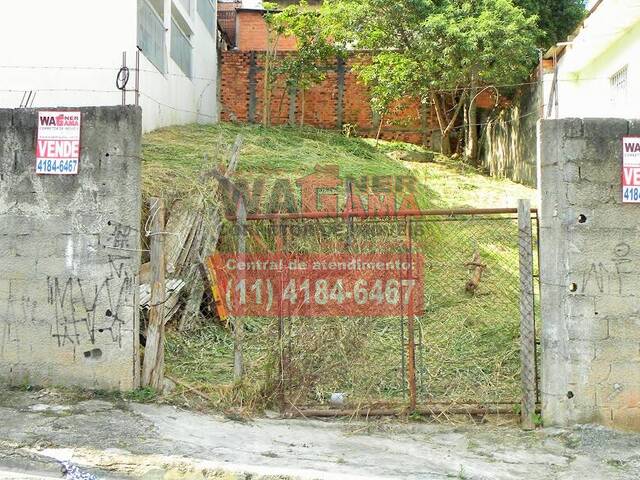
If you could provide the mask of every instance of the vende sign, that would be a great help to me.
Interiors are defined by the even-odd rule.
[[[81,111],[39,111],[38,116],[38,135],[36,147],[36,174],[77,174],[80,154],[80,141]]]

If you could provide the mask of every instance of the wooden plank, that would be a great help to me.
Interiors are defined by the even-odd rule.
[[[521,412],[522,428],[528,430],[535,428],[536,388],[535,353],[534,293],[533,288],[533,259],[531,213],[529,200],[519,200],[518,207],[519,250],[520,282],[520,333],[522,404]]]
[[[165,209],[164,200],[159,198],[150,198],[150,207],[151,229],[150,235],[151,279],[151,302],[146,337],[142,375],[142,386],[148,386],[160,391],[163,385],[164,375],[164,320],[165,298],[165,256],[164,247]]]
[[[206,258],[212,254],[218,242],[222,221],[223,213],[216,211],[212,212],[204,211],[205,207],[203,204],[202,210],[199,214],[198,235],[194,241],[187,258],[194,258],[194,263],[188,267],[188,274],[184,279],[192,286],[179,326],[179,330],[185,329],[198,314],[205,291],[209,291],[212,281],[207,271]],[[225,171],[224,178],[228,179],[233,176],[237,167],[242,143],[242,137],[238,135],[231,150],[230,160]],[[220,175],[216,170],[201,174],[202,180],[212,176],[219,179]],[[209,229],[201,220],[205,215],[212,220],[213,229]],[[211,194],[215,197],[219,192],[219,184]]]

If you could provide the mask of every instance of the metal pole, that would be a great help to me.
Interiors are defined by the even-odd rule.
[[[554,75],[554,99],[555,119],[559,119],[559,106],[558,77],[559,73],[557,53],[554,50],[554,66],[555,70]]]
[[[539,58],[539,79],[538,83],[539,95],[538,104],[539,102],[539,118],[542,119],[544,118],[544,63],[543,50],[538,48]]]
[[[136,48],[135,71],[136,75],[135,76],[135,105],[139,107],[140,87],[139,81],[140,69],[140,48],[138,47]]]
[[[347,209],[349,214],[353,208],[353,184],[351,180],[347,180],[346,185]],[[347,227],[347,240],[346,242],[347,248],[351,247],[353,234],[353,218],[350,214],[346,219]]]
[[[415,322],[413,306],[410,297],[407,306],[407,335],[408,345],[407,350],[408,360],[407,370],[408,374],[410,401],[410,408],[412,412],[416,409],[417,401],[416,373],[415,348]],[[406,219],[406,231],[408,242],[408,256],[409,268],[407,277],[409,280],[413,278],[412,262],[412,238],[411,219]],[[400,300],[401,304],[404,300],[404,296],[402,291]]]
[[[122,89],[122,106],[125,106],[126,104],[126,86],[125,84],[125,88]],[[122,58],[122,68],[125,69],[126,69],[126,51],[123,51]]]
[[[244,310],[241,304],[237,314],[233,316],[234,338],[234,380],[238,381],[242,379],[244,371],[243,358],[244,325],[243,318]],[[246,245],[246,210],[242,194],[238,200],[238,207],[237,211],[238,259],[241,263],[245,261]],[[244,270],[238,270],[238,282],[242,282],[245,278]]]
[[[279,404],[281,412],[284,413],[286,409],[286,375],[288,370],[287,357],[285,353],[284,339],[285,335],[285,321],[283,313],[282,296],[280,293],[277,298],[278,310],[278,344],[280,361],[279,364],[279,374],[280,378],[279,387]],[[275,244],[275,253],[282,255],[283,250],[282,229],[281,221],[279,219],[275,221],[275,232],[276,237]],[[275,290],[282,293],[284,286],[284,272],[281,272],[277,279],[280,284]]]
[[[529,431],[535,427],[534,419],[536,404],[536,376],[535,353],[535,335],[534,312],[532,230],[529,200],[519,200],[518,205],[519,258],[520,280],[520,327],[521,379],[522,393],[521,414],[522,428]]]
[[[411,217],[441,216],[478,215],[518,214],[517,208],[483,208],[479,209],[467,208],[456,208],[452,209],[409,210],[380,213],[379,212],[371,213],[367,211],[327,212],[322,211],[318,212],[279,213],[255,214],[247,215],[246,221],[267,220],[274,220],[279,219],[284,220],[346,218],[350,217],[357,218],[384,218],[389,219]],[[238,220],[233,216],[227,216],[227,219],[231,221]],[[536,208],[531,208],[532,213],[538,212]]]

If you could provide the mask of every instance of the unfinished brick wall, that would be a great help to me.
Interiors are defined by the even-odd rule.
[[[264,51],[267,49],[268,37],[267,26],[264,17],[264,12],[259,10],[247,10],[239,9],[236,11],[235,34],[235,44],[240,51]],[[296,41],[295,37],[281,37],[278,41],[278,49],[281,51],[296,50]]]
[[[338,60],[332,65],[323,82],[304,93],[304,123],[314,127],[340,130],[346,125],[352,126],[356,135],[375,137],[380,120],[373,113],[367,88],[359,80],[350,67],[356,59],[350,58],[345,62]],[[260,123],[263,117],[264,95],[264,51],[228,51],[222,53],[221,108],[221,120],[254,123]],[[396,104],[384,121],[381,138],[388,140],[397,140],[430,146],[432,133],[439,131],[433,108],[422,106],[417,99],[408,99]],[[271,121],[272,125],[299,124],[302,113],[303,95],[298,91],[288,91],[283,79],[279,79],[273,88],[271,100]]]

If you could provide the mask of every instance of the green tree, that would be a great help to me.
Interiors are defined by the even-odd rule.
[[[267,21],[270,29],[276,40],[281,37],[295,37],[297,49],[282,56],[274,55],[268,81],[272,84],[280,75],[285,79],[288,89],[295,89],[301,93],[301,106],[300,125],[304,125],[305,103],[305,95],[306,91],[326,78],[326,70],[341,53],[341,49],[333,42],[329,38],[326,26],[326,18],[317,11],[310,9],[306,1],[302,0],[299,4],[290,5],[280,12],[270,15]]]
[[[546,49],[550,47],[558,42],[565,41],[568,35],[575,29],[578,24],[585,16],[586,12],[583,0],[514,0],[514,4],[524,9],[528,14],[538,16],[538,22],[537,23],[540,30],[540,35],[538,41],[539,46]]]
[[[464,120],[468,134],[466,140],[466,152],[471,161],[477,161],[477,147],[476,102],[481,91],[489,86],[514,83],[526,78],[536,58],[535,43],[540,33],[536,25],[537,18],[528,14],[509,0],[388,0],[328,0],[324,6],[326,17],[333,20],[332,38],[340,43],[371,51],[372,63],[361,65],[357,70],[368,85],[381,89],[388,85],[393,90],[390,95],[411,93],[434,106],[441,133],[443,154],[449,153],[449,137],[457,123],[461,112],[465,111]],[[397,88],[396,82],[403,82],[403,88]]]
[[[356,61],[353,68],[358,72],[360,78],[369,88],[370,97],[372,110],[379,116],[379,123],[376,137],[378,141],[386,117],[392,105],[399,100],[406,97],[411,97],[410,86],[416,82],[411,78],[414,70],[410,60],[393,52],[380,52],[369,61],[365,55],[366,62],[360,63]]]

